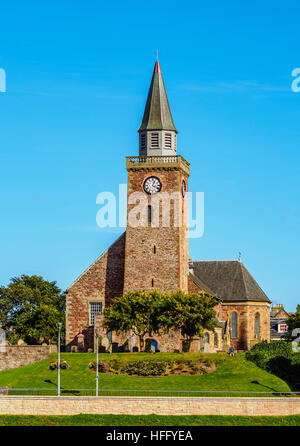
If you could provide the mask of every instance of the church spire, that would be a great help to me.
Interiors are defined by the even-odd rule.
[[[154,69],[145,109],[141,126],[138,131],[140,135],[140,156],[167,155],[172,155],[176,154],[176,138],[177,130],[174,125],[165,88],[159,61],[157,58]]]

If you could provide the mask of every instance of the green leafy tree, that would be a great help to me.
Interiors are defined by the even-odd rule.
[[[21,277],[12,279],[7,287],[0,287],[0,323],[3,329],[6,331],[8,340],[15,342],[19,339],[23,339],[27,344],[37,344],[44,341],[49,342],[57,342],[57,322],[65,322],[65,294],[57,287],[56,282],[50,282],[45,280],[39,276],[34,276],[22,275]],[[64,334],[64,325],[62,331]]]
[[[299,328],[300,330],[300,305],[297,305],[297,309],[295,313],[294,314],[290,314],[288,320],[287,318],[288,331],[287,336],[286,336],[289,341],[293,339],[292,334],[293,330]]]
[[[131,331],[139,337],[140,343],[140,350],[143,350],[145,334],[149,335],[167,333],[172,329],[180,331],[183,337],[189,345],[194,338],[202,336],[205,329],[214,331],[214,328],[219,325],[216,319],[215,306],[219,303],[218,299],[207,294],[190,294],[180,291],[172,293],[159,293],[157,290],[143,291],[138,290],[129,292],[124,295],[113,300],[112,304],[104,311],[105,320],[104,325],[108,331],[115,331],[118,335],[122,332],[128,333]]]
[[[105,318],[104,323],[105,328],[109,331],[114,331],[118,334],[123,332],[128,333],[131,331],[139,337],[140,349],[142,351],[144,344],[144,338],[147,333],[150,336],[159,331],[159,317],[163,299],[162,295],[158,291],[154,290],[149,291],[143,290],[138,290],[136,291],[131,291],[120,297],[114,299],[111,305],[104,310],[104,314]]]
[[[216,327],[220,326],[216,317],[215,307],[219,304],[219,299],[206,293],[202,293],[199,295],[195,293],[186,293],[179,291],[169,295],[168,298],[169,301],[168,316],[167,320],[172,320],[172,328],[179,330],[189,349],[191,343],[195,338],[203,336],[205,330],[214,331]]]

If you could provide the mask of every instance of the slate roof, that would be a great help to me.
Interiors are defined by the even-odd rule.
[[[177,132],[177,131],[174,125],[166,92],[161,70],[159,61],[157,60],[155,65],[144,113],[142,123],[138,131],[153,130],[168,130]]]
[[[214,295],[213,291],[203,283],[201,279],[200,279],[194,274],[190,272],[189,275],[189,276],[194,283],[200,288],[200,290],[211,295]]]
[[[236,260],[231,261],[193,261],[193,274],[207,287],[212,290],[213,293],[224,301],[236,302],[249,301],[266,302],[270,303],[269,299],[249,272],[241,262]]]

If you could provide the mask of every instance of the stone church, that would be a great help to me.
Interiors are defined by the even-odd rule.
[[[266,295],[240,260],[224,261],[194,261],[189,258],[187,211],[187,196],[190,165],[183,157],[177,154],[177,133],[171,113],[159,61],[155,65],[142,122],[139,131],[139,156],[126,157],[126,167],[128,174],[127,230],[67,289],[66,332],[66,342],[69,350],[80,351],[87,351],[95,347],[95,328],[100,330],[101,351],[137,351],[139,343],[134,335],[126,334],[118,336],[103,329],[103,309],[116,297],[131,290],[156,288],[160,291],[174,291],[180,289],[184,291],[199,294],[206,292],[218,297],[219,303],[215,310],[220,326],[215,332],[205,332],[203,338],[195,339],[190,347],[192,351],[208,351],[212,352],[226,350],[231,346],[238,350],[248,350],[257,342],[270,340],[270,301]],[[179,333],[173,331],[167,335],[150,337],[145,339],[146,348],[162,351],[182,351],[185,345]],[[154,213],[151,200],[155,197],[162,197],[164,193],[177,194],[178,200],[175,207],[175,200],[170,201],[170,225],[160,225],[161,207],[158,207],[158,224],[153,224]],[[136,192],[141,192],[147,206],[147,224],[135,225],[130,224],[130,213],[135,205],[130,197]]]

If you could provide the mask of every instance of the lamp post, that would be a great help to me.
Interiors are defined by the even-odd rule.
[[[95,329],[96,341],[96,396],[98,396],[98,382],[99,378],[98,361],[98,352],[99,348],[98,347],[99,333],[99,329]]]
[[[60,396],[60,335],[61,331],[62,323],[57,323],[58,331],[58,378],[57,391],[57,395]]]

